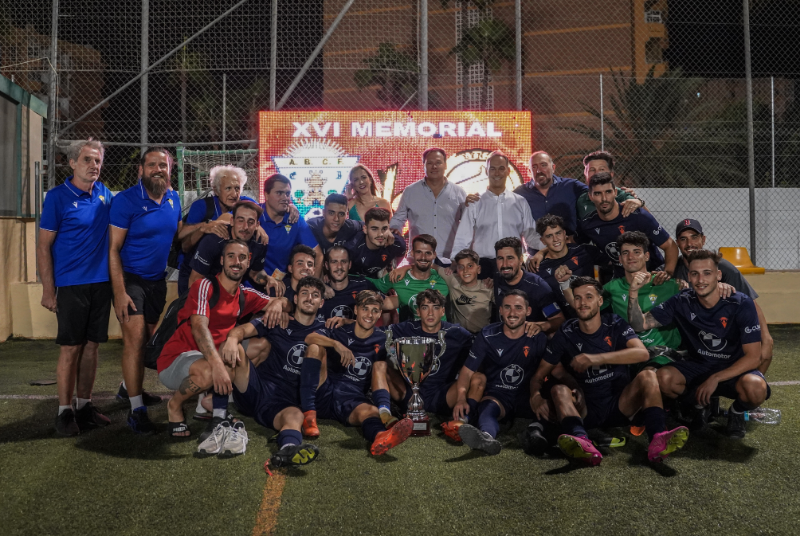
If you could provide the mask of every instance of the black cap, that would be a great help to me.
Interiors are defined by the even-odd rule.
[[[701,226],[700,222],[694,219],[684,219],[677,225],[675,237],[676,239],[684,230],[691,229],[697,232],[701,235],[703,234],[702,226]]]

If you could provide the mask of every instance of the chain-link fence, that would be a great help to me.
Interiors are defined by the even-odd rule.
[[[58,108],[52,123],[55,144],[93,136],[108,143],[103,179],[114,190],[134,184],[140,145],[147,143],[204,151],[257,149],[259,110],[529,110],[532,117],[532,149],[545,149],[555,158],[558,175],[582,178],[582,155],[603,148],[617,156],[616,176],[621,183],[636,188],[668,229],[685,216],[697,217],[707,225],[710,246],[750,246],[748,127],[752,125],[756,246],[751,252],[768,269],[799,269],[800,261],[800,188],[792,165],[800,153],[800,56],[792,53],[800,37],[800,2],[750,0],[748,25],[752,55],[752,122],[748,122],[743,2],[691,2],[687,0],[611,0],[595,5],[569,0],[415,0],[327,0],[313,3],[300,0],[185,0],[119,0],[112,4],[91,0],[0,0],[0,72],[47,102],[54,74]],[[47,153],[48,172],[57,184],[70,173],[65,157]],[[393,186],[398,192],[416,176],[406,172]],[[50,46],[56,20],[57,54]]]

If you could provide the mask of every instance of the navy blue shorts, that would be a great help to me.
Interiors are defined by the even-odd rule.
[[[585,429],[627,426],[635,423],[621,412],[619,408],[619,403],[621,395],[621,391],[610,397],[605,397],[596,399],[586,398],[587,415],[584,419],[584,425]]]
[[[289,406],[299,407],[299,395],[293,396],[288,394],[277,384],[264,379],[259,376],[252,362],[250,362],[249,382],[245,392],[241,392],[234,386],[233,392],[234,400],[239,411],[245,415],[252,417],[255,421],[263,426],[274,429],[274,422],[276,415]]]
[[[685,377],[687,390],[696,388],[713,374],[729,367],[724,363],[706,363],[694,361],[678,361],[669,365],[675,368]],[[759,370],[752,370],[741,375],[719,383],[714,395],[732,399],[738,398],[738,394],[736,390],[736,384],[740,378],[746,374],[753,374],[763,379],[766,384],[766,379]],[[771,395],[771,388],[767,382],[767,400]]]
[[[444,385],[430,387],[423,384],[420,390],[420,395],[423,400],[425,411],[431,413],[438,415],[451,415],[452,409],[447,403],[446,397],[447,393],[454,382],[451,382]],[[413,393],[411,388],[407,386],[405,396],[401,404],[401,408],[404,413],[407,409],[407,405]]]
[[[364,394],[342,382],[333,382],[329,376],[324,383],[317,389],[315,403],[318,418],[335,420],[345,425],[349,425],[348,420],[353,411],[361,404],[368,404],[372,405],[372,401]]]
[[[510,393],[506,391],[494,390],[488,389],[483,393],[483,398],[489,397],[500,403],[504,411],[504,416],[501,420],[503,421],[518,416],[526,419],[525,415],[517,414],[517,410],[524,411],[525,404],[528,404],[529,395],[525,394],[523,389],[518,389]],[[528,413],[532,414],[532,410],[528,409]]]

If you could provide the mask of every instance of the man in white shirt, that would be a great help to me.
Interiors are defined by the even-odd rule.
[[[507,187],[507,181],[510,171],[509,159],[501,152],[495,151],[487,157],[486,168],[489,181],[487,189],[476,203],[472,203],[464,209],[453,246],[453,251],[457,252],[469,248],[478,253],[481,267],[481,278],[492,277],[496,269],[494,244],[499,240],[508,237],[515,237],[526,240],[527,247],[540,248],[540,238],[535,229],[535,223],[527,201]]]
[[[409,236],[418,236],[424,234],[432,235],[438,244],[437,257],[447,264],[453,251],[461,251],[453,248],[453,243],[467,193],[459,186],[448,181],[445,175],[447,167],[445,150],[438,148],[430,148],[425,151],[422,157],[426,174],[424,178],[409,185],[403,192],[400,203],[390,222],[390,229],[401,231],[408,220],[409,226]]]

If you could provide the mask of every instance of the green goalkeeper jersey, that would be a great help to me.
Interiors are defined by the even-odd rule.
[[[638,292],[639,304],[643,313],[647,313],[652,309],[680,292],[679,284],[673,279],[659,285],[653,285],[652,281],[643,286]],[[604,309],[610,306],[614,313],[628,321],[628,312],[629,284],[625,278],[619,278],[611,281],[604,286]],[[680,334],[676,326],[672,324],[642,332],[637,334],[646,347],[659,346],[665,346],[676,350],[680,348],[681,340]]]
[[[431,269],[428,277],[422,281],[411,276],[411,269],[406,273],[405,277],[396,283],[392,283],[389,278],[389,274],[379,279],[374,279],[368,278],[375,286],[379,290],[386,294],[390,289],[394,289],[398,296],[399,302],[399,311],[400,321],[419,320],[418,316],[416,298],[419,293],[427,289],[434,289],[439,291],[443,296],[447,297],[449,293],[448,287],[445,281],[436,269]],[[441,319],[446,320],[445,315]]]

